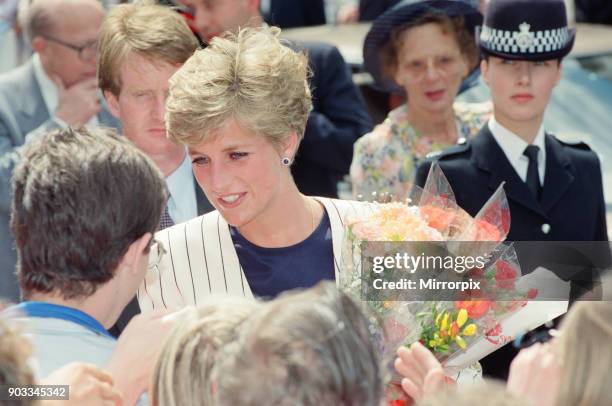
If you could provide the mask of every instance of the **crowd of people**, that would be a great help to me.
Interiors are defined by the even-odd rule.
[[[517,352],[505,347],[482,360],[485,381],[470,386],[446,376],[442,364],[420,343],[398,349],[393,369],[381,355],[382,325],[338,286],[346,217],[368,215],[376,205],[362,200],[374,192],[406,197],[414,183],[422,187],[434,161],[448,178],[460,207],[474,217],[500,183],[504,183],[512,220],[507,238],[512,241],[608,241],[601,171],[598,155],[585,144],[564,143],[542,128],[543,116],[576,35],[562,0],[490,0],[483,16],[478,2],[459,0],[400,0],[377,13],[364,43],[364,63],[379,88],[402,95],[404,101],[375,128],[344,60],[336,47],[322,43],[292,43],[282,39],[281,29],[263,22],[262,7],[277,18],[282,2],[251,0],[182,0],[175,2],[144,1],[105,8],[98,0],[34,0],[29,2],[22,25],[34,55],[23,65],[0,76],[0,297],[7,301],[0,313],[0,388],[69,384],[69,404],[238,405],[382,405],[391,374],[401,377],[401,391],[419,405],[471,404],[512,405],[604,405],[609,403],[607,367],[612,364],[612,302],[591,301],[574,304],[552,340]],[[456,101],[456,95],[480,75],[491,91],[491,101],[477,104]],[[338,200],[337,183],[350,171],[354,200]],[[574,288],[572,300],[586,293],[600,299],[589,284]],[[16,397],[7,404],[38,404],[30,397]]]

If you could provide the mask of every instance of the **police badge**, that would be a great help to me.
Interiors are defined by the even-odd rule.
[[[534,33],[529,31],[531,27],[529,23],[523,22],[519,27],[520,32],[515,32],[514,35],[516,41],[516,45],[520,48],[521,52],[526,52],[526,50],[534,45]]]

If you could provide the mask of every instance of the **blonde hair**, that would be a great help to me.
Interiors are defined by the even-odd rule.
[[[294,130],[299,140],[302,139],[308,116],[312,106],[311,95],[307,80],[308,64],[306,55],[296,52],[281,43],[279,28],[242,28],[236,33],[227,33],[223,36],[214,38],[207,48],[197,51],[170,80],[170,90],[166,105],[166,123],[169,137],[178,142],[193,146],[199,144],[228,121],[233,118],[250,130],[267,138],[274,146],[278,146]]]
[[[34,376],[27,363],[28,359],[31,354],[31,347],[27,339],[21,335],[14,327],[9,325],[7,320],[0,319],[0,385],[5,386],[23,386],[35,384]],[[18,406],[34,405],[36,402],[25,398],[11,401],[7,400],[7,405]],[[2,306],[0,304],[0,311]]]
[[[122,4],[114,7],[104,21],[101,28],[98,43],[98,79],[100,88],[118,96],[121,89],[120,68],[129,54],[135,53],[154,62],[162,61],[173,65],[182,64],[193,54],[198,47],[198,41],[181,16],[166,5],[146,4]]]
[[[213,405],[212,392],[211,372],[216,360],[216,355],[223,346],[232,341],[237,334],[238,328],[257,306],[258,302],[240,297],[210,298],[208,303],[197,308],[189,309],[181,322],[174,328],[162,350],[153,373],[153,381],[151,391],[153,405],[179,406]]]
[[[383,393],[384,369],[378,355],[378,346],[374,338],[378,331],[356,303],[344,293],[338,290],[335,283],[327,281],[302,292],[289,292],[259,308],[243,326],[237,339],[225,348],[218,358],[218,363],[213,371],[216,383],[216,405],[258,405],[262,404],[299,406],[346,405],[379,406]]]
[[[575,304],[562,323],[560,342],[562,365],[556,406],[587,406],[604,405],[610,403],[610,388],[612,388],[612,376],[609,372],[612,365],[612,302],[580,302]]]

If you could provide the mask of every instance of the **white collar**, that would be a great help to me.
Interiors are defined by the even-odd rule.
[[[43,99],[47,108],[49,116],[53,118],[58,105],[58,92],[55,83],[49,78],[42,65],[39,55],[36,52],[32,57],[32,63],[35,77],[39,85]]]
[[[197,187],[194,182],[194,176],[192,170],[190,156],[185,152],[184,158],[180,165],[169,175],[165,178],[168,189],[170,195],[168,203],[169,214],[175,223],[186,221],[197,216],[197,200],[195,188]]]
[[[49,117],[53,118],[55,120],[64,128],[68,125],[54,115],[56,111],[59,103],[59,97],[56,85],[50,77],[47,74],[42,65],[39,55],[36,52],[32,57],[32,62],[34,74],[40,88],[43,100],[47,109]],[[92,126],[97,126],[99,122],[96,114],[85,124]]]
[[[492,116],[488,123],[488,127],[493,137],[502,149],[508,160],[514,168],[521,179],[525,181],[529,159],[523,153],[528,144],[522,138],[503,126]],[[542,125],[541,125],[534,140],[531,145],[539,146],[538,159],[538,171],[541,185],[543,185],[545,172],[546,155],[545,140],[545,133]]]

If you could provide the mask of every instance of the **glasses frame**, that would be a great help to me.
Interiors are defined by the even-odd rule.
[[[76,51],[79,57],[83,61],[87,61],[91,59],[96,56],[97,50],[97,45],[98,41],[91,41],[81,46],[75,45],[52,36],[46,35],[40,35],[44,38],[49,41],[54,42],[61,45],[73,50]],[[88,58],[83,54],[88,50],[92,48],[94,49],[94,53],[91,58]]]
[[[148,269],[151,270],[157,268],[161,261],[164,256],[167,252],[162,242],[161,242],[154,237],[152,237],[150,241],[149,248],[149,254],[155,253],[156,257],[154,262],[149,262]]]

